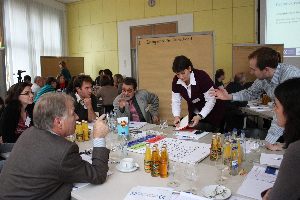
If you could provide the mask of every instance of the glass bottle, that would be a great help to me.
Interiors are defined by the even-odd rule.
[[[158,157],[158,153],[156,148],[154,147],[153,146],[152,155],[152,163],[151,172],[151,176],[156,177],[160,176],[159,175],[160,169],[159,170],[160,165],[160,161]]]
[[[160,176],[161,178],[165,178],[168,177],[168,162],[166,148],[164,147],[163,146],[161,151],[160,166]]]
[[[146,173],[150,173],[151,172],[152,158],[150,146],[150,143],[146,143],[146,150],[144,160],[144,169]]]

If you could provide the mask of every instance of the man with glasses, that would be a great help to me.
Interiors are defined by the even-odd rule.
[[[278,52],[270,48],[266,47],[262,47],[253,52],[248,56],[250,66],[250,73],[255,75],[257,79],[254,82],[250,88],[243,90],[239,92],[230,94],[224,89],[215,89],[212,94],[218,99],[225,100],[242,101],[246,101],[258,99],[265,92],[274,102],[274,91],[277,86],[281,83],[288,79],[296,77],[300,77],[300,69],[294,66],[282,63],[279,63],[278,56]],[[273,118],[272,122],[267,135],[265,139],[267,143],[266,142],[266,147],[272,150],[278,150],[282,149],[282,145],[276,143],[279,137],[283,135],[283,128],[279,127],[276,122],[276,118]]]
[[[130,121],[144,122],[153,123],[158,123],[159,119],[159,115],[158,111],[159,107],[159,99],[157,95],[149,92],[145,90],[137,90],[137,83],[135,79],[131,77],[128,77],[124,79],[122,87],[122,93],[116,97],[113,103],[114,109],[115,114],[116,113],[117,117],[128,117]]]

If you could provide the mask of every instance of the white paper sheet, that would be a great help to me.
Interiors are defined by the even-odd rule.
[[[208,156],[210,152],[210,144],[201,143],[192,141],[182,140],[171,138],[165,138],[163,139],[158,141],[154,143],[151,143],[151,148],[154,144],[158,144],[158,148],[161,149],[162,145],[165,144],[167,145],[168,155],[169,153],[169,159],[172,161],[185,163],[194,164],[201,161],[202,160]],[[127,148],[127,150],[136,153],[145,153],[145,146],[142,147],[138,149]]]
[[[279,168],[283,158],[283,155],[271,154],[261,153],[260,162],[261,165],[275,166]]]
[[[210,133],[208,132],[204,132],[200,134],[196,134],[194,133],[198,130],[195,130],[191,132],[187,131],[176,131],[175,134],[177,139],[190,140],[188,139],[193,140],[198,140],[203,137],[207,135],[208,134]]]
[[[160,200],[162,199],[167,200],[171,200],[172,193],[173,189],[169,188],[157,187],[151,187],[138,186],[134,187],[129,191],[124,199],[125,200]]]
[[[141,129],[143,127],[148,123],[146,122],[138,122],[130,121],[129,124],[129,129]]]
[[[189,193],[181,192],[180,194],[172,198],[171,200],[210,200],[207,198],[195,195]]]
[[[261,199],[261,192],[262,192],[267,189],[272,187],[277,177],[278,169],[276,175],[267,174],[265,173],[266,167],[262,166],[253,166],[253,167],[246,177],[242,184],[239,188],[237,192],[237,194],[256,199]]]
[[[188,115],[186,116],[180,121],[179,126],[174,129],[176,130],[181,130],[185,129],[188,125],[189,121],[189,119]]]
[[[249,198],[242,197],[236,196],[232,196],[228,199],[231,200],[249,200]]]

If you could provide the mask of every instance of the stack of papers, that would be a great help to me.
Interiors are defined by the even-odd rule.
[[[165,138],[152,143],[150,143],[151,149],[152,148],[154,144],[158,144],[158,148],[161,149],[162,145],[165,144],[167,145],[168,155],[169,153],[169,159],[173,161],[178,162],[193,164],[199,162],[208,156],[210,152],[210,144],[208,144],[196,142],[184,140],[175,139],[171,138]],[[141,144],[135,144],[140,147],[138,148],[127,148],[127,150],[136,153],[145,153],[146,148],[145,147],[145,143],[141,141]]]
[[[147,200],[161,200],[159,199],[167,200],[171,200],[173,189],[160,187],[152,187],[136,186],[131,189],[124,199],[125,200],[142,200],[140,199]]]
[[[129,124],[129,128],[130,130],[137,129],[137,130],[142,128],[143,127],[148,123],[146,122],[138,122],[130,121]]]
[[[135,186],[128,193],[124,199],[125,200],[209,200],[208,198],[202,197],[188,193],[180,192],[181,193],[175,192],[172,188],[158,187],[157,187]]]
[[[265,173],[266,169],[266,167],[262,166],[254,166],[248,174],[242,184],[239,188],[237,192],[237,194],[256,199],[261,199],[261,192],[272,187],[273,186],[276,179],[277,178],[278,170],[277,171],[275,175]]]
[[[279,168],[283,158],[283,155],[271,154],[261,153],[260,162],[261,165],[265,165],[277,167]]]
[[[176,131],[175,134],[177,139],[190,140],[198,140],[203,137],[207,135],[208,134],[210,133],[208,132],[204,132],[200,134],[196,134],[194,133],[198,131],[196,130],[195,130],[191,132],[185,131]]]

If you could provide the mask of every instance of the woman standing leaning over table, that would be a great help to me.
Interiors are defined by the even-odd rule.
[[[1,116],[0,123],[0,133],[2,136],[3,142],[8,143],[15,143],[18,138],[23,132],[26,129],[32,125],[32,121],[33,101],[33,95],[30,84],[26,82],[23,82],[12,85],[9,89],[7,93],[7,97],[5,101],[6,106]]]
[[[191,61],[185,56],[183,55],[175,57],[172,68],[173,72],[176,74],[173,79],[172,86],[172,111],[174,118],[174,125],[178,126],[180,120],[181,108],[181,101],[183,97],[188,104],[189,120],[192,124],[189,126],[205,131],[217,131],[221,124],[222,124],[224,112],[224,103],[209,94],[209,90],[210,91],[216,88],[212,80],[206,72],[202,70],[195,69]]]
[[[267,191],[267,192],[263,197],[264,200],[281,200],[285,199],[292,200],[296,200],[300,199],[300,175],[299,171],[300,167],[300,103],[300,78],[293,78],[295,79],[290,79],[277,86],[274,93],[275,95],[275,104],[274,111],[276,115],[277,119],[277,124],[281,127],[285,127],[284,134],[286,143],[285,146],[287,148],[280,166],[278,176],[273,187]]]

